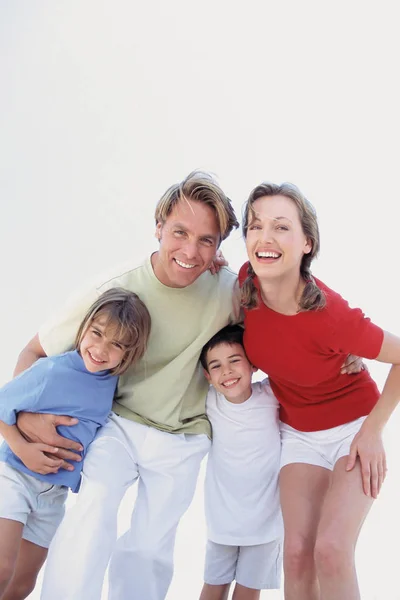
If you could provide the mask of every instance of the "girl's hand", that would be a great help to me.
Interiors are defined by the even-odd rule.
[[[352,442],[346,469],[348,472],[355,467],[357,456],[360,458],[362,482],[364,493],[368,496],[372,496],[375,500],[379,493],[387,471],[385,450],[384,450],[381,433],[369,427],[366,420]]]
[[[34,472],[44,475],[51,473],[57,473],[64,460],[51,457],[44,453],[53,454],[57,452],[57,448],[46,444],[33,442],[31,443],[26,443],[18,450],[18,454],[15,452],[27,468]]]
[[[223,266],[228,266],[228,263],[220,249],[218,249],[214,258],[209,268],[210,272],[214,275],[219,272],[220,268]]]

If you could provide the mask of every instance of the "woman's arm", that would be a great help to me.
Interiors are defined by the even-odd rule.
[[[358,455],[360,459],[364,491],[366,495],[372,495],[375,499],[379,492],[386,473],[386,459],[382,441],[382,431],[392,413],[400,400],[400,338],[385,331],[382,346],[376,360],[387,363],[392,363],[392,367],[389,373],[380,397],[377,403],[365,420],[359,432],[353,440],[346,469],[351,470],[354,466]]]

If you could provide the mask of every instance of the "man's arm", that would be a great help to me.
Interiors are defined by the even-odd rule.
[[[21,352],[18,357],[17,363],[14,372],[14,377],[18,375],[22,372],[29,368],[35,362],[39,359],[47,356],[40,342],[38,333],[28,342],[28,343],[25,347]]]
[[[62,416],[47,414],[20,412],[17,418],[17,427],[26,440],[30,442],[49,445],[57,448],[57,458],[62,459],[61,469],[73,470],[73,466],[65,460],[81,461],[81,456],[70,450],[80,451],[82,448],[79,443],[61,436],[57,433],[56,426],[61,425],[71,426],[77,423],[77,419],[66,416]],[[19,355],[17,363],[14,372],[15,377],[27,369],[39,359],[47,356],[41,344],[38,333],[36,334],[25,347]]]

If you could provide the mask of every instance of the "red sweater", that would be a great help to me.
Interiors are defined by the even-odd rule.
[[[349,353],[372,359],[376,358],[380,351],[383,339],[383,331],[366,318],[360,309],[351,309],[346,301],[338,294],[316,279],[317,285],[324,291],[326,298],[326,307],[320,310],[302,312],[291,316],[281,314],[269,309],[259,297],[259,307],[252,310],[245,310],[245,325],[244,344],[249,360],[258,368],[268,374],[272,388],[281,406],[280,417],[282,421],[301,431],[316,431],[331,428],[351,421],[370,413],[380,395],[377,386],[367,371],[351,375],[340,375],[340,368]],[[247,263],[240,268],[239,281],[241,286],[247,275]],[[256,277],[254,281],[258,288],[258,281]]]

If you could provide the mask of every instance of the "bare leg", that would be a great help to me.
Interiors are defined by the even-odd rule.
[[[232,597],[232,600],[259,600],[260,596],[260,590],[249,588],[242,585],[238,583],[236,583]]]
[[[300,463],[293,463],[282,468],[280,475],[280,485],[281,503],[285,529],[284,546],[284,578],[285,600],[319,600],[320,596],[314,557],[314,549],[318,525],[320,520],[321,508],[330,483],[331,472],[323,467]]]
[[[199,600],[227,600],[230,588],[230,584],[217,585],[213,585],[204,583],[202,591]]]
[[[43,565],[47,555],[48,549],[37,545],[23,539],[21,543],[14,575],[6,590],[2,600],[25,600],[34,589],[38,573]]]
[[[360,596],[355,568],[354,556],[355,548],[361,527],[373,503],[373,499],[365,495],[362,488],[361,472],[359,460],[353,470],[349,472],[344,471],[348,457],[343,457],[336,464],[333,472],[332,483],[325,500],[318,529],[315,554],[319,582],[322,596],[324,600],[336,600],[340,598],[344,600],[360,600]]]
[[[21,542],[23,527],[24,527],[22,523],[9,519],[0,518],[0,597],[1,599],[14,574]]]

